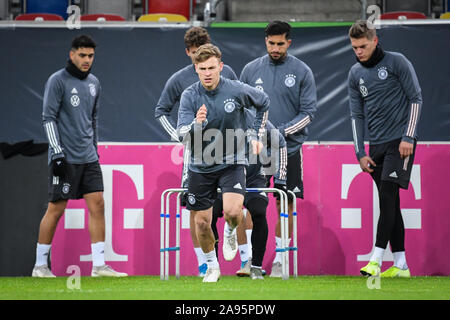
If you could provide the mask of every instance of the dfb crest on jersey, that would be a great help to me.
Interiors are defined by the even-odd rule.
[[[94,98],[96,95],[96,89],[95,85],[91,83],[90,85],[89,83],[90,93]]]
[[[224,108],[227,113],[230,113],[234,111],[235,107],[234,99],[226,99],[224,102]]]
[[[295,85],[296,81],[296,76],[292,74],[289,74],[285,76],[285,80],[284,82],[287,87],[293,87]]]
[[[386,67],[380,67],[378,70],[378,75],[379,79],[384,80],[388,77],[388,73],[386,69]]]

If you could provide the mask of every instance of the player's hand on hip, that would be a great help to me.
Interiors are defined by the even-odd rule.
[[[205,104],[203,104],[199,109],[197,112],[196,117],[196,122],[200,124],[207,120],[207,110]]]
[[[399,146],[399,152],[402,159],[404,159],[409,156],[413,154],[414,145],[411,143],[405,141],[401,141],[400,145]]]
[[[372,158],[368,156],[365,156],[361,158],[360,157],[359,161],[361,169],[365,172],[366,172],[370,173],[374,171],[371,167],[376,167],[376,165]]]
[[[255,156],[256,155],[260,154],[263,148],[263,143],[257,140],[253,140],[251,141],[252,147],[252,152]]]

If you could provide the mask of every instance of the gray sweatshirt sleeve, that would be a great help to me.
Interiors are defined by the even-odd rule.
[[[417,126],[420,116],[422,108],[422,99],[421,90],[418,79],[413,66],[403,55],[399,54],[395,65],[397,69],[396,72],[402,87],[409,101],[408,123],[402,137],[402,140],[410,143],[414,143],[414,141],[417,137]]]
[[[170,135],[171,139],[175,141],[179,141],[176,132],[175,128],[176,126],[172,119],[170,115],[172,110],[174,106],[178,101],[179,97],[179,92],[182,91],[178,84],[175,80],[175,75],[173,75],[166,83],[155,109],[155,117],[160,123],[166,132]]]
[[[277,142],[277,146],[270,146],[271,151],[278,151],[278,156],[276,168],[276,173],[274,176],[274,183],[279,184],[285,185],[287,177],[287,149],[286,142],[280,131],[269,122],[267,122],[267,131],[269,134],[268,140],[271,141]]]
[[[51,156],[51,160],[60,158],[64,158],[64,153],[60,141],[58,129],[57,124],[57,119],[59,112],[64,91],[64,87],[59,78],[54,75],[52,75],[48,80],[46,84],[44,93],[43,102],[43,124],[46,135],[49,142],[49,149]]]
[[[256,135],[259,139],[264,133],[265,128],[268,118],[269,107],[270,101],[268,95],[260,90],[252,87],[244,83],[243,88],[245,105],[248,109],[253,106],[256,110],[255,120],[253,124],[252,132],[250,135],[250,140],[256,139]]]
[[[353,79],[352,72],[350,70],[348,78],[348,93],[349,97],[350,111],[352,130],[355,152],[358,160],[366,155],[364,144],[365,117],[363,106],[365,106],[355,79]]]
[[[195,106],[191,96],[193,93],[189,90],[185,90],[181,96],[179,109],[178,113],[177,130],[178,139],[185,144],[189,141],[191,136],[196,132],[201,131],[206,127],[208,121],[205,121],[201,124],[196,123],[196,119],[197,107]]]
[[[98,156],[98,110],[100,106],[100,101],[101,87],[99,84],[97,96],[95,102],[95,103],[92,114],[92,119],[93,137],[93,143]]]
[[[310,68],[306,67],[305,75],[300,84],[301,88],[300,91],[300,95],[298,103],[298,111],[297,116],[290,121],[283,125],[279,127],[280,132],[285,136],[292,134],[304,129],[313,119],[315,113],[317,109],[317,99],[315,82],[313,74]]]

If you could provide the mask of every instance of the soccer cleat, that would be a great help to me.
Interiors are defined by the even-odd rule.
[[[32,271],[32,277],[49,278],[54,278],[56,277],[51,271],[48,267],[47,265],[43,265],[39,266],[35,266]]]
[[[111,266],[106,265],[102,265],[104,266],[93,266],[91,274],[92,277],[124,277],[129,276],[125,273],[118,272],[114,270],[110,267]]]
[[[237,276],[242,277],[246,277],[250,276],[251,263],[251,259],[249,259],[249,260],[241,262],[241,268],[236,273]]]
[[[271,272],[270,277],[277,277],[281,278],[282,276],[282,264],[279,262],[275,262],[277,263],[273,263],[272,267],[272,271]]]
[[[251,267],[250,270],[250,278],[253,280],[264,280],[261,268]]]
[[[227,235],[227,231],[226,233],[224,227],[223,248],[223,255],[225,260],[228,261],[232,261],[236,255],[236,254],[238,250],[238,246],[237,239],[236,228],[232,231],[230,235]]]
[[[198,267],[199,273],[199,277],[204,277],[206,274],[208,267],[206,263],[204,263]]]
[[[219,280],[221,274],[220,272],[220,268],[216,267],[218,268],[208,268],[206,272],[206,274],[203,279],[203,282],[207,283],[211,283],[216,282]]]
[[[403,270],[397,267],[393,266],[391,267],[382,273],[381,272],[380,277],[389,278],[399,277],[402,278],[410,278],[411,276],[410,271],[409,269]]]
[[[364,276],[379,276],[380,274],[380,267],[378,263],[374,261],[370,261],[366,266],[360,269],[360,273]]]

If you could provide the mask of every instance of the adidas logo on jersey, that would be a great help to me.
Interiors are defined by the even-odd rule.
[[[258,78],[255,82],[255,84],[263,84],[263,82],[261,78]]]
[[[235,189],[239,189],[242,190],[242,187],[240,183],[238,183],[232,187]]]
[[[359,84],[361,85],[365,83],[363,79],[361,78],[360,77]]]
[[[73,88],[71,92],[71,94],[78,94],[78,92],[76,88]]]

